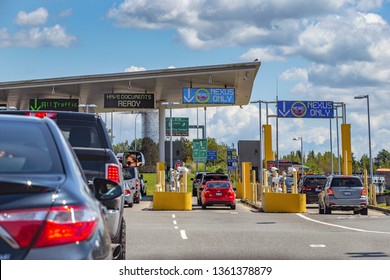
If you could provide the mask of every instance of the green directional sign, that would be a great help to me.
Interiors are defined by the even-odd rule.
[[[194,139],[193,142],[193,156],[194,162],[203,163],[205,163],[207,160],[207,139]]]
[[[39,111],[40,110],[47,110],[66,111],[73,111],[78,112],[79,108],[79,100],[77,99],[39,99],[35,98],[37,99],[30,99],[29,102],[29,110]]]
[[[172,135],[175,136],[189,136],[189,118],[173,117],[172,120]],[[166,118],[166,135],[169,136],[170,136],[170,118]]]

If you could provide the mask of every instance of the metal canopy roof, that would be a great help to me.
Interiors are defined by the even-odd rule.
[[[247,105],[250,99],[254,81],[261,64],[259,60],[248,63],[244,63],[171,69],[131,72],[111,74],[91,75],[56,78],[5,82],[0,82],[0,103],[6,103],[8,107],[15,107],[21,110],[28,109],[29,99],[42,98],[72,98],[79,99],[79,104],[96,104],[95,112],[127,111],[130,109],[104,109],[104,94],[111,93],[154,93],[155,108],[160,108],[162,102],[179,102],[174,108],[191,108],[196,107],[221,106],[213,104],[182,104],[182,88],[186,87],[201,88],[235,88],[235,105]]]

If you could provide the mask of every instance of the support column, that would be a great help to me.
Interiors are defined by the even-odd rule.
[[[161,162],[165,162],[165,136],[166,138],[165,131],[165,108],[159,108],[159,161]]]

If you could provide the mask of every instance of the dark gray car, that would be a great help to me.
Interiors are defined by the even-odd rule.
[[[356,214],[367,215],[368,211],[367,204],[368,206],[368,199],[367,194],[361,180],[358,176],[338,175],[333,175],[328,177],[323,190],[319,195],[319,214],[331,214],[332,210],[352,211]]]

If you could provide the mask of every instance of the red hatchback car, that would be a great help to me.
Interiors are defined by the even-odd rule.
[[[231,183],[227,181],[207,181],[201,195],[201,205],[204,210],[207,206],[218,205],[223,205],[230,206],[231,209],[236,209],[236,195],[235,191],[236,189],[232,187]]]

